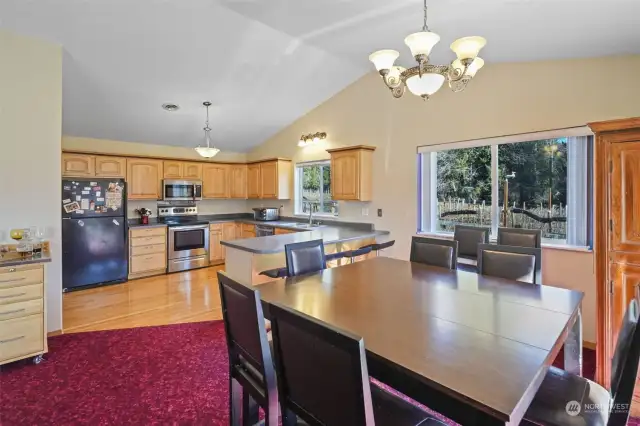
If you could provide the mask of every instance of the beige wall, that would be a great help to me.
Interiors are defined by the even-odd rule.
[[[2,63],[0,67],[0,196],[2,207],[0,211],[0,239],[7,240],[9,229],[17,227],[40,226],[46,228],[46,236],[51,242],[53,262],[46,265],[47,321],[48,331],[60,330],[62,325],[61,234],[61,203],[60,170],[62,52],[60,47],[49,43],[0,31],[0,56]]]
[[[290,157],[296,162],[330,158],[324,150],[331,147],[365,144],[378,147],[374,155],[373,201],[369,203],[339,203],[340,219],[375,223],[377,228],[390,230],[398,243],[390,255],[407,259],[410,240],[417,230],[417,146],[579,126],[592,121],[640,115],[640,85],[634,83],[640,64],[640,56],[627,56],[546,62],[487,64],[464,92],[455,94],[444,87],[426,103],[408,92],[403,99],[394,99],[375,72],[370,73],[318,107],[249,153],[249,160],[275,156]],[[545,249],[544,274],[546,283],[581,290],[586,293],[584,331],[585,339],[595,342],[595,288],[592,254]],[[300,135],[318,131],[326,131],[329,137],[317,147],[298,148],[296,144]],[[292,212],[293,202],[284,202],[286,215]],[[383,218],[375,217],[375,210],[383,208]],[[369,209],[370,216],[361,216],[363,206]],[[249,208],[261,203],[249,201]]]

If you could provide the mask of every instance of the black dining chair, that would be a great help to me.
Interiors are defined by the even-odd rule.
[[[230,421],[231,426],[252,425],[259,421],[258,406],[262,408],[265,414],[265,426],[277,426],[279,410],[277,386],[271,351],[264,320],[260,297],[257,291],[233,280],[222,272],[218,272],[218,278],[223,317],[227,342],[229,359]],[[242,401],[242,415],[240,403]]]
[[[475,265],[469,265],[464,260],[477,261],[477,252],[478,244],[488,244],[491,231],[489,227],[481,227],[461,225],[455,225],[454,230],[454,240],[458,242],[458,257],[457,268],[474,272],[476,272],[476,268]]]
[[[381,251],[388,248],[392,247],[395,243],[395,240],[389,240],[389,241],[378,243],[370,244],[360,247],[360,249],[364,249],[369,248],[376,253],[376,257],[379,256]]]
[[[487,244],[478,244],[477,265],[477,269],[479,274],[514,280],[534,284],[541,284],[541,265],[542,253],[540,248],[533,248],[510,246],[506,246]]]
[[[319,239],[306,242],[294,243],[285,245],[285,251],[287,274],[289,276],[294,276],[316,272],[320,271],[326,268],[326,261],[323,240]]]
[[[456,269],[457,265],[458,242],[454,240],[450,240],[413,236],[411,244],[410,261],[423,264],[442,267],[449,269]]]
[[[360,256],[363,256],[370,253],[372,251],[372,247],[370,246],[365,246],[360,248],[352,250],[345,251],[340,253],[344,258],[349,258],[350,262],[350,263],[354,263],[356,258]]]
[[[283,426],[297,425],[300,419],[310,426],[397,426],[414,425],[427,426],[444,425],[420,408],[370,383],[363,339],[298,312],[277,304],[269,306],[273,328],[273,340],[281,408]]]
[[[521,424],[558,426],[565,425],[604,426],[623,426],[627,424],[640,358],[640,327],[637,326],[639,313],[638,300],[632,299],[625,314],[612,361],[611,374],[611,388],[609,392],[597,383],[554,367],[550,367],[536,395],[530,405]]]
[[[497,244],[500,245],[525,247],[536,248],[541,248],[541,230],[526,229],[520,228],[515,228],[499,227],[497,235]]]

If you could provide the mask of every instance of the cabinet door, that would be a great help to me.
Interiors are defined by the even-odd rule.
[[[163,162],[159,160],[147,159],[132,159],[127,159],[127,173],[128,195],[128,199],[149,199],[156,200],[162,198],[161,183],[163,176]]]
[[[163,175],[164,179],[179,179],[183,178],[183,162],[179,161],[164,161],[163,164],[164,170]]]
[[[233,225],[235,225],[235,239],[239,239],[243,238],[242,235],[242,224],[237,222]]]
[[[95,177],[101,177],[126,178],[126,159],[121,157],[101,156],[97,156],[95,159]]]
[[[229,180],[230,192],[230,198],[245,199],[247,198],[247,165],[231,165],[230,168]]]
[[[333,200],[357,200],[359,196],[358,190],[359,186],[358,152],[345,152],[343,153],[334,153],[332,156],[331,165],[332,181],[331,179],[332,193]]]
[[[183,178],[188,179],[198,180],[202,180],[202,176],[203,166],[201,163],[183,163]]]
[[[261,187],[260,198],[269,199],[278,199],[278,166],[277,161],[269,161],[271,162],[260,163],[260,169]]]
[[[62,153],[62,176],[79,177],[84,177],[86,176],[91,177],[95,176],[95,157],[90,155],[76,154],[72,154]]]
[[[212,230],[210,233],[210,261],[213,262],[224,260],[223,246],[220,244],[222,237],[222,230]]]
[[[279,235],[286,234],[294,233],[297,231],[287,229],[279,228],[275,228],[275,235]]]
[[[640,253],[640,183],[638,179],[640,175],[640,139],[639,141],[616,143],[611,144],[610,199],[612,221],[611,250],[636,253]]]
[[[618,264],[610,264],[611,271],[610,271],[613,282],[612,312],[611,323],[613,330],[613,337],[618,335],[624,314],[632,298],[640,296],[640,265]],[[611,350],[615,350],[616,338],[613,338]]]
[[[203,198],[229,198],[229,188],[228,184],[229,180],[229,165],[223,164],[207,164],[203,166]]]
[[[222,236],[222,240],[225,241],[231,241],[236,239],[236,227],[235,223],[224,223],[223,225]],[[222,250],[223,258],[226,258],[226,253],[225,246],[222,246]]]
[[[260,189],[261,185],[260,172],[260,163],[248,165],[247,174],[247,198],[260,198]]]

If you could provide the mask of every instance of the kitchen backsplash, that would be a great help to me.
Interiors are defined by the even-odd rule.
[[[243,213],[249,211],[246,200],[204,200],[202,201],[197,201],[198,211],[199,214],[213,214],[236,213]],[[134,219],[139,217],[135,210],[143,207],[149,209],[153,212],[152,218],[157,218],[157,207],[158,201],[136,200],[129,200],[127,206],[127,219]]]

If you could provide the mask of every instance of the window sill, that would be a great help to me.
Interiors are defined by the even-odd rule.
[[[592,253],[593,251],[589,246],[578,246],[563,244],[559,244],[547,243],[543,242],[541,247],[545,249],[562,250],[575,252]],[[452,240],[453,238],[453,233],[448,233],[426,232],[419,231],[416,235]],[[491,243],[496,243],[496,239],[490,239]]]
[[[337,215],[325,214],[321,214],[313,213],[313,218],[337,219],[339,216]],[[303,218],[309,218],[309,214],[304,214],[294,213],[293,215],[294,217]]]

